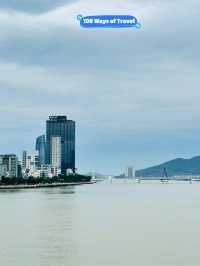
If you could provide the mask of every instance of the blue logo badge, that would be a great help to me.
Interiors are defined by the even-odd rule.
[[[134,16],[126,15],[105,15],[91,16],[87,16],[85,17],[81,15],[78,15],[77,18],[78,21],[80,21],[80,26],[84,28],[134,28],[139,29],[141,28],[141,24],[138,21]]]

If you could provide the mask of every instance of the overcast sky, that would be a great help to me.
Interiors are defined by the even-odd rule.
[[[77,122],[77,166],[82,172],[95,171],[103,173],[116,174],[122,172],[127,165],[132,165],[137,169],[153,165],[177,157],[191,157],[200,154],[200,54],[199,50],[200,40],[199,28],[200,24],[200,0],[170,0],[166,1],[152,0],[103,0],[99,1],[93,0],[76,1],[62,0],[0,0],[0,148],[0,153],[16,153],[20,156],[22,149],[33,150],[36,137],[45,131],[45,121],[49,115],[66,115]],[[141,30],[131,29],[84,29],[80,27],[76,18],[78,14],[87,15],[110,14],[127,14],[136,16],[142,25]]]

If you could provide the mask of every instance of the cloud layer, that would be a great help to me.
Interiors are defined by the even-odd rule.
[[[51,114],[66,114],[77,121],[77,147],[78,167],[85,171],[92,170],[111,172],[118,172],[127,164],[133,164],[138,168],[161,162],[176,156],[180,157],[194,155],[199,153],[198,144],[200,106],[199,101],[200,96],[199,85],[199,34],[198,26],[200,22],[199,15],[200,5],[198,1],[139,1],[99,1],[81,0],[76,2],[58,1],[47,1],[46,10],[41,9],[44,1],[38,1],[38,16],[33,6],[29,5],[29,10],[16,1],[11,2],[9,7],[6,3],[0,2],[0,86],[1,94],[0,103],[1,119],[0,128],[2,135],[0,144],[2,153],[14,151],[19,153],[22,148],[29,148],[33,147],[34,138],[44,130],[44,120]],[[76,14],[97,14],[112,13],[134,14],[144,26],[141,30],[85,30],[80,28],[76,19]],[[187,19],[189,9],[192,19]],[[90,160],[85,160],[85,153],[89,156]],[[41,14],[44,10],[49,12]]]
[[[8,0],[10,1],[5,0],[1,0],[0,4],[0,8],[5,9],[9,11],[14,10],[21,12],[25,12],[33,14],[37,14],[47,12],[55,9],[61,6],[65,6],[67,4],[78,1],[79,0]]]

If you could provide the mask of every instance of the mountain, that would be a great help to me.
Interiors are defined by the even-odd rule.
[[[162,177],[165,171],[169,177],[177,176],[190,175],[200,175],[200,156],[197,156],[190,159],[188,159],[178,158],[164,163],[159,165],[144,169],[138,170],[135,173],[136,177]]]

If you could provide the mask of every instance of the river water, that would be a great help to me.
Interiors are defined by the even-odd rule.
[[[137,184],[133,182],[118,182],[111,183],[107,182],[70,188],[52,188],[33,190],[10,191],[0,192],[0,266],[134,266],[200,266],[200,184],[196,183],[191,184],[187,183],[162,184],[155,182]]]

